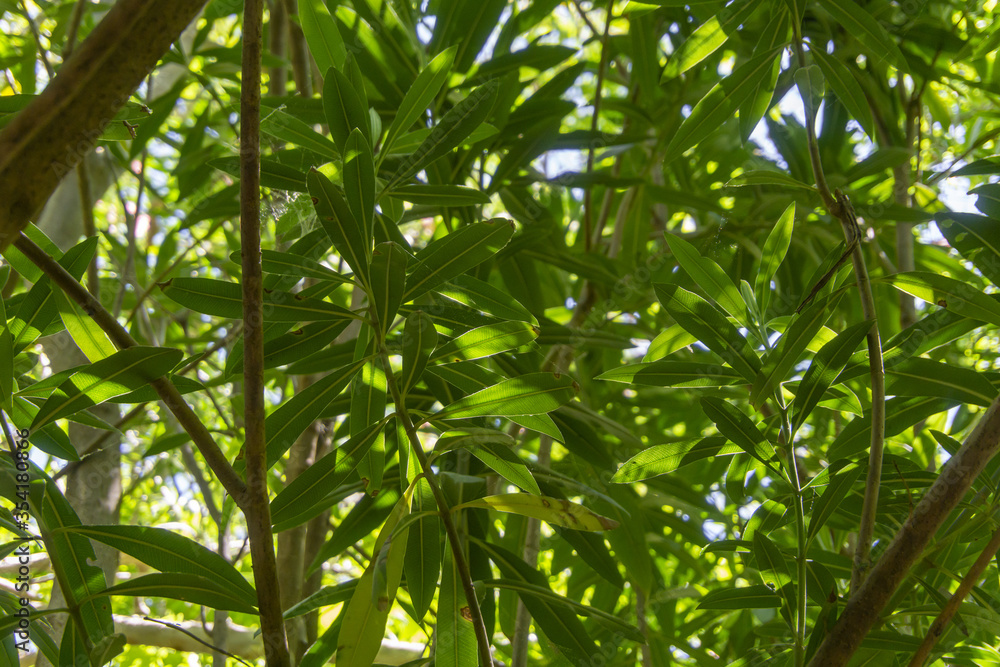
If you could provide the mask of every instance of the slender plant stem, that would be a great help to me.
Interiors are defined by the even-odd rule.
[[[885,378],[881,342],[871,284],[860,243],[856,243],[851,255],[864,319],[874,322],[867,336],[872,398],[869,461],[862,512],[852,570],[851,591],[858,591],[870,567],[870,553],[876,518],[883,457],[885,418]],[[849,200],[839,191],[834,195],[826,182],[815,129],[816,119],[815,108],[809,107],[807,111],[806,131],[810,158],[818,190],[827,210],[841,222],[848,243],[858,240],[859,228]],[[800,26],[795,24],[795,47],[800,67],[806,66]]]
[[[796,555],[796,578],[795,638],[793,651],[795,667],[802,667],[805,659],[805,642],[807,613],[806,530],[804,504],[802,489],[787,408],[778,389],[775,394],[775,399],[778,406],[781,419],[781,429],[787,449],[788,465],[788,476],[793,492],[793,507],[795,515],[797,544]]]
[[[929,629],[924,639],[908,664],[908,667],[922,667],[930,653],[944,632],[945,628],[957,611],[961,604],[978,582],[1000,548],[1000,527],[993,534],[990,540],[964,578],[955,592],[945,605]]]
[[[490,641],[477,597],[468,563],[463,550],[461,540],[452,517],[450,508],[438,484],[436,474],[430,465],[417,435],[416,429],[403,401],[390,364],[388,351],[385,344],[384,335],[376,330],[375,335],[380,348],[380,353],[388,387],[396,409],[396,413],[405,431],[413,453],[417,459],[434,497],[451,547],[455,566],[462,584],[477,639],[480,667],[492,667],[492,657],[490,647]]]
[[[605,24],[601,44],[601,58],[596,79],[591,126],[592,133],[596,133],[599,123],[600,104],[605,74],[609,57],[608,43],[610,27],[612,21],[613,7],[614,0],[608,0],[605,19]],[[584,247],[586,251],[590,251],[592,223],[592,188],[587,187],[585,191],[584,212]],[[587,174],[592,173],[595,159],[595,147],[592,142],[588,150],[587,165]]]
[[[263,351],[264,337],[263,286],[260,219],[260,112],[263,39],[263,0],[244,0],[241,102],[240,197],[241,209],[240,223],[242,268],[242,291],[244,346],[244,397],[246,484],[245,513],[257,594],[266,663],[268,667],[287,667],[291,665],[283,618],[268,498],[265,430],[264,369]]]
[[[180,424],[189,435],[224,488],[240,504],[243,498],[245,487],[242,479],[237,475],[201,420],[186,403],[177,389],[167,377],[161,377],[151,383],[163,403],[174,415]],[[112,315],[71,275],[41,248],[22,233],[19,233],[14,245],[62,290],[81,307],[108,336],[120,350],[138,346],[132,337]]]

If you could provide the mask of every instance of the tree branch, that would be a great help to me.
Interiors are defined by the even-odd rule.
[[[263,0],[244,0],[241,101],[240,200],[241,209],[240,222],[242,269],[242,293],[244,344],[244,396],[246,489],[242,507],[246,518],[267,667],[289,667],[290,663],[283,618],[270,514],[267,480],[263,353],[264,337],[263,286],[260,219],[260,111],[263,38]]]
[[[958,451],[943,467],[939,476],[923,497],[865,580],[849,600],[835,627],[826,637],[809,664],[816,667],[836,667],[847,663],[864,638],[878,621],[880,613],[949,514],[957,506],[982,470],[1000,448],[1000,397],[993,403]]]
[[[95,144],[102,132],[176,38],[200,11],[206,0],[119,0],[89,36],[72,54],[42,93],[0,132],[0,249],[17,240],[17,235],[39,211],[64,174],[71,170]]]

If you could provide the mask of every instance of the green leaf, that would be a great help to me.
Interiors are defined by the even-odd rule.
[[[823,326],[840,300],[839,295],[829,299],[814,301],[801,312],[794,316],[791,322],[779,339],[776,346],[767,354],[763,361],[763,367],[755,379],[750,394],[751,405],[758,406],[768,399],[784,380],[789,379],[788,375],[800,360],[802,354]]]
[[[717,263],[705,256],[682,238],[668,234],[664,235],[675,258],[696,284],[725,311],[742,325],[749,329],[750,325],[747,316],[747,308],[737,288],[728,275]]]
[[[772,608],[780,608],[782,601],[778,594],[765,585],[761,584],[751,586],[713,591],[705,595],[700,602],[697,609],[734,610]]]
[[[345,194],[350,209],[355,219],[360,222],[365,240],[373,237],[373,222],[376,186],[374,161],[370,145],[359,129],[355,128],[348,137],[344,151],[343,174]]]
[[[262,268],[265,273],[278,274],[285,276],[293,276],[299,279],[303,278],[340,283],[351,283],[351,279],[309,258],[288,252],[283,252],[264,249],[262,253]],[[236,251],[230,255],[230,259],[239,264],[241,260],[239,251]]]
[[[322,92],[323,108],[333,140],[342,156],[346,156],[347,142],[353,130],[358,129],[371,146],[370,123],[368,111],[351,82],[343,73],[336,69],[325,69],[326,73]]]
[[[383,420],[366,428],[339,447],[311,465],[284,488],[271,502],[271,523],[276,526],[297,515],[306,514],[305,507],[313,507],[320,504],[326,495],[340,486],[354,470],[367,453],[378,437],[385,422]]]
[[[269,369],[293,363],[319,351],[334,341],[346,328],[351,321],[345,320],[337,322],[315,322],[276,337],[265,340],[264,347],[264,368]],[[231,351],[232,364],[227,358],[227,374],[239,374],[243,372],[243,352],[241,347]]]
[[[441,520],[439,516],[425,515],[410,525],[404,560],[404,569],[407,587],[415,612],[415,620],[421,621],[428,610],[436,592],[438,577],[442,569],[441,538]],[[437,506],[433,494],[426,480],[421,478],[415,484],[412,510],[415,515],[424,512],[436,512]],[[441,624],[441,609],[443,597],[438,610],[438,623]],[[446,550],[446,557],[450,554],[450,550]]]
[[[167,530],[145,526],[115,525],[88,525],[67,527],[63,531],[96,540],[136,559],[164,573],[175,573],[193,575],[223,584],[229,591],[232,597],[250,607],[256,607],[257,595],[252,585],[225,559],[214,552],[187,538]]]
[[[171,572],[150,574],[133,578],[102,591],[99,596],[125,595],[136,597],[153,597],[184,601],[213,608],[257,615],[256,606],[247,603],[245,596],[239,595],[227,582],[221,582],[217,579],[193,574]]]
[[[264,110],[260,128],[262,132],[282,141],[304,148],[332,161],[340,157],[336,146],[330,139],[314,130],[310,125],[279,109],[268,111]]]
[[[272,159],[262,158],[260,162],[260,182],[263,187],[284,190],[292,192],[306,192],[306,181],[305,174],[292,167]],[[213,159],[208,161],[208,165],[228,174],[238,181],[240,177],[240,166],[239,157],[234,156]]]
[[[518,595],[524,604],[534,621],[551,641],[563,651],[567,658],[579,664],[587,664],[593,656],[598,655],[598,649],[577,616],[574,608],[551,597],[534,595],[524,591],[518,591]],[[499,546],[476,540],[478,544],[498,567],[504,578],[551,590],[546,576],[526,563],[522,558]]]
[[[841,505],[860,475],[862,469],[859,465],[850,464],[831,476],[829,484],[813,507],[809,517],[808,540],[811,542],[828,520]]]
[[[452,46],[438,54],[423,68],[407,91],[388,130],[380,151],[380,159],[384,154],[389,154],[397,138],[411,127],[429,108],[449,76],[457,47]]]
[[[391,190],[399,183],[462,144],[469,135],[484,122],[490,114],[498,96],[499,80],[491,80],[477,88],[445,114],[429,135],[413,153],[405,159],[387,184],[386,191]]]
[[[996,285],[1000,285],[1000,221],[995,218],[966,213],[940,212],[934,217],[938,227],[951,245]]]
[[[795,203],[793,202],[786,208],[769,234],[763,246],[760,263],[754,285],[754,293],[756,294],[760,313],[766,313],[772,291],[771,283],[777,271],[788,252],[794,227]]]
[[[792,417],[792,432],[795,433],[844,368],[860,342],[865,339],[874,322],[867,320],[850,326],[825,345],[816,353],[797,390],[796,395],[791,407]]]
[[[619,526],[618,522],[598,514],[581,505],[568,500],[527,493],[513,493],[488,496],[460,504],[452,507],[453,512],[465,508],[481,508],[516,514],[543,520],[552,525],[576,530],[597,531],[613,530]]]
[[[886,416],[884,432],[886,439],[897,435],[922,420],[955,407],[958,403],[953,400],[934,397],[894,397],[886,401]],[[856,417],[842,430],[828,449],[828,460],[833,461],[853,457],[865,451],[869,447],[871,428],[871,414],[869,409],[862,417]]]
[[[469,361],[487,357],[507,351],[517,349],[534,341],[539,332],[538,328],[525,322],[514,321],[487,325],[473,329],[449,341],[436,349],[429,360],[433,362],[450,362]]]
[[[82,308],[78,304],[71,300],[60,290],[56,290],[52,294],[63,323],[76,344],[88,359],[93,363],[117,353],[117,349],[104,332],[91,317],[84,313]],[[9,331],[5,329],[9,340]]]
[[[457,207],[478,205],[490,203],[490,196],[476,189],[455,185],[402,185],[384,194],[418,205],[424,205],[446,207]]]
[[[673,136],[666,149],[667,161],[680,157],[685,151],[701,142],[731,118],[735,111],[771,74],[774,61],[778,56],[779,50],[775,49],[763,54],[753,57],[716,85],[698,102]]]
[[[315,60],[320,72],[327,72],[326,79],[330,78],[328,71],[332,68],[342,68],[347,58],[347,52],[338,28],[324,0],[298,0],[299,25],[300,24],[311,54]]]
[[[894,274],[873,280],[873,282],[888,282],[900,290],[925,301],[973,319],[1000,326],[1000,303],[986,295],[980,290],[964,282],[940,274],[914,271]]]
[[[998,395],[998,389],[981,373],[969,368],[964,368],[923,358],[913,358],[894,366],[886,371],[886,394],[898,396],[935,396],[988,407]]]
[[[352,382],[350,417],[351,437],[358,435],[371,425],[382,422],[385,416],[386,396],[387,385],[385,373],[379,360],[369,360],[364,366],[361,373],[355,376]],[[384,442],[380,436],[373,444],[368,454],[359,465],[358,471],[368,493],[375,496],[381,487],[382,474],[385,466],[385,455]]]
[[[748,381],[753,382],[762,363],[747,341],[727,319],[721,312],[699,296],[676,285],[668,284],[654,284],[654,289],[660,302],[678,324],[727,363]]]
[[[420,379],[427,364],[430,355],[437,343],[438,335],[431,318],[421,310],[416,310],[407,317],[403,332],[402,351],[402,374],[399,381],[401,391],[404,396],[414,387]]]
[[[641,481],[672,472],[683,466],[709,457],[733,455],[745,451],[736,444],[727,444],[726,438],[714,436],[696,440],[688,440],[652,446],[636,454],[621,466],[610,481],[616,484],[623,484]]]
[[[229,319],[242,319],[242,289],[238,283],[202,278],[178,277],[160,285],[165,295],[179,304],[196,312]],[[270,290],[263,293],[264,311],[267,322],[301,322],[350,320],[361,318],[352,312],[321,299],[304,297],[294,293],[278,290]]]
[[[794,79],[808,118],[815,118],[822,103],[825,90],[825,83],[821,69],[815,65],[808,65],[795,70]]]
[[[771,461],[775,455],[775,451],[764,435],[750,419],[740,410],[725,400],[710,396],[705,396],[700,399],[701,406],[705,413],[716,425],[719,432],[746,452],[769,467]]]
[[[478,443],[470,446],[470,450],[474,456],[507,481],[532,494],[541,495],[541,491],[527,467],[509,447],[503,444],[491,443]]]
[[[758,3],[748,0],[738,0],[703,23],[690,35],[670,57],[663,73],[663,79],[672,79],[682,74],[702,61],[722,46],[746,19],[752,14]]]
[[[406,271],[409,255],[401,246],[389,240],[376,246],[373,252],[370,269],[370,279],[373,301],[373,315],[384,336],[391,326],[402,301],[406,277]]]
[[[532,373],[503,381],[495,385],[469,395],[447,406],[433,416],[434,420],[464,418],[482,416],[511,416],[544,414],[552,411],[574,398],[578,390],[578,386],[572,378],[554,373]]]
[[[32,422],[30,430],[34,431],[49,423],[131,391],[143,386],[167,373],[176,366],[183,356],[181,350],[140,346],[126,349],[76,372],[61,384],[41,407]]]
[[[477,278],[466,274],[454,277],[447,284],[437,287],[435,291],[441,295],[470,307],[503,319],[524,321],[536,324],[537,320],[525,307],[512,296],[505,291]]]
[[[865,9],[859,6],[852,0],[820,0],[823,6],[848,35],[852,35],[867,47],[867,55],[875,61],[890,60],[894,66],[903,72],[909,72],[909,68],[905,58],[899,48],[890,36],[875,18]]]
[[[466,226],[431,243],[416,255],[416,260],[407,279],[403,303],[408,302],[441,284],[447,282],[488,259],[507,244],[514,232],[514,223],[501,218],[495,218],[490,220]]]
[[[327,233],[337,252],[362,280],[362,284],[366,284],[371,248],[371,238],[364,227],[352,212],[340,189],[321,173],[312,169],[307,177],[309,189],[320,222]]]
[[[286,620],[304,615],[311,612],[349,600],[356,589],[356,581],[348,581],[332,586],[325,586],[289,608],[282,614]]]
[[[862,88],[850,70],[834,55],[828,55],[821,47],[809,50],[815,63],[820,67],[827,83],[844,106],[858,122],[871,139],[875,138],[873,118],[870,106]]]
[[[769,186],[788,187],[816,192],[815,187],[800,181],[784,173],[766,169],[759,170],[748,170],[728,181],[724,187]]]
[[[684,387],[725,386],[741,383],[741,376],[734,371],[725,367],[694,362],[670,361],[656,361],[618,367],[600,375],[595,379],[649,386],[672,387],[680,386]]]
[[[446,549],[443,563],[436,630],[437,641],[434,653],[434,667],[467,667],[479,664],[477,652],[477,640],[474,628],[464,614],[468,604],[458,570],[455,568],[451,549]]]
[[[393,530],[407,510],[408,500],[402,497],[381,530],[372,553],[380,555],[369,566],[358,582],[356,590],[343,613],[343,621],[338,638],[337,655],[337,667],[370,667],[373,663],[381,645],[391,605],[402,576],[403,563],[408,531],[394,534]]]
[[[354,362],[333,372],[300,391],[267,416],[265,421],[267,468],[273,467],[306,429],[313,423],[348,384],[355,375],[365,364],[365,359]],[[239,470],[244,466],[241,453],[235,465]]]

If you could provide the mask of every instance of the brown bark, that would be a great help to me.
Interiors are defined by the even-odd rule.
[[[809,664],[816,667],[835,667],[847,663],[862,641],[879,620],[880,613],[925,549],[942,523],[963,498],[973,482],[1000,447],[1000,399],[996,399],[956,454],[946,463],[938,477],[899,531],[886,551],[848,602],[836,625],[823,642]]]
[[[205,0],[119,0],[103,20],[62,66],[57,75],[39,96],[0,132],[0,247],[5,247],[16,240],[18,234],[39,211],[64,174],[70,171],[95,144],[101,133],[174,41],[205,4]]]

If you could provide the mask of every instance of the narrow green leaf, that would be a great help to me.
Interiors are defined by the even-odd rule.
[[[411,175],[418,172],[436,160],[462,144],[469,135],[487,119],[491,112],[498,95],[499,80],[492,80],[475,89],[465,98],[446,113],[430,134],[412,154],[399,167],[386,186],[386,190],[390,190]]]
[[[500,218],[495,218],[490,220],[466,226],[430,244],[416,255],[416,261],[407,279],[403,303],[408,302],[441,284],[450,280],[476,266],[492,256],[507,244],[514,232],[513,222]]]
[[[541,495],[541,491],[527,467],[509,447],[501,444],[491,443],[481,443],[470,446],[470,450],[474,456],[507,481],[532,494]]]
[[[769,467],[771,461],[775,455],[775,451],[764,435],[750,419],[740,410],[728,402],[717,397],[705,396],[699,400],[706,415],[716,424],[719,432],[746,452]]]
[[[340,157],[335,144],[326,136],[315,131],[310,125],[279,109],[264,112],[261,122],[260,128],[262,132],[282,141],[304,148],[332,161]]]
[[[160,285],[165,295],[175,302],[196,312],[231,319],[242,319],[242,291],[239,283],[202,278],[179,277]],[[360,319],[357,314],[321,299],[310,298],[286,291],[273,290],[263,292],[264,310],[268,322],[296,322],[329,321]]]
[[[98,596],[126,595],[136,597],[153,597],[184,601],[212,608],[257,615],[256,605],[248,604],[244,596],[239,595],[227,582],[221,582],[217,579],[188,573],[171,572],[150,574],[130,579],[102,591]]]
[[[913,358],[894,366],[886,371],[886,394],[898,396],[935,396],[988,407],[997,396],[998,390],[985,375],[970,368],[962,368],[949,364],[922,358]]]
[[[441,295],[470,307],[503,319],[524,321],[537,324],[535,317],[519,302],[512,296],[505,291],[496,287],[489,283],[466,274],[454,277],[446,284],[436,288],[436,292]]]
[[[736,109],[757,90],[763,80],[770,76],[774,60],[778,57],[778,49],[753,57],[716,85],[698,102],[673,136],[666,150],[668,160],[675,159],[710,135],[731,118]]]
[[[670,79],[679,76],[702,61],[722,46],[746,19],[752,14],[758,3],[748,0],[738,0],[703,23],[689,36],[671,56],[663,73],[663,79]]]
[[[373,301],[373,316],[383,335],[388,331],[392,324],[403,298],[409,254],[397,243],[390,241],[377,245],[373,252],[370,269],[370,279]]]
[[[339,369],[322,378],[296,394],[266,417],[265,422],[267,465],[268,470],[274,466],[297,439],[320,415],[341,392],[364,365],[366,360],[362,359]],[[240,457],[234,465],[240,469],[244,466],[241,449]]]
[[[305,174],[295,168],[272,159],[262,158],[260,162],[260,183],[264,187],[294,192],[306,192],[306,181]],[[206,164],[228,174],[238,181],[240,177],[240,164],[238,156],[211,159]]]
[[[178,364],[183,355],[181,350],[139,346],[120,351],[75,373],[61,384],[41,407],[32,422],[30,430],[38,430],[46,424],[143,386],[167,373]]]
[[[872,325],[870,320],[852,325],[839,334],[836,338],[824,345],[814,357],[797,390],[796,395],[791,407],[792,417],[792,433],[796,432],[805,419],[824,395],[850,359],[856,348],[866,336]]]
[[[750,394],[751,405],[758,406],[768,399],[784,380],[789,379],[788,375],[799,361],[802,354],[823,326],[840,300],[839,295],[829,299],[814,301],[802,311],[794,316],[791,322],[779,339],[776,346],[767,354],[763,361],[763,367],[755,379]]]
[[[327,233],[337,252],[362,280],[362,284],[366,284],[371,248],[371,237],[366,234],[366,229],[352,212],[340,189],[321,173],[312,169],[307,177],[309,189],[320,222]]]
[[[358,128],[351,131],[345,146],[343,162],[343,176],[345,193],[348,205],[354,217],[360,223],[364,239],[373,238],[375,192],[376,188],[374,160],[369,142]]]
[[[823,526],[841,505],[860,475],[862,468],[854,464],[850,464],[831,476],[829,484],[820,497],[813,506],[809,519],[808,540],[812,540]]]
[[[454,506],[451,510],[476,507],[517,514],[543,520],[552,525],[578,530],[595,531],[613,530],[619,526],[618,522],[598,514],[581,505],[568,500],[527,493],[512,493],[495,495],[477,499]]]
[[[758,300],[759,310],[762,315],[766,313],[772,291],[771,282],[787,253],[790,245],[794,225],[795,203],[791,202],[781,215],[769,234],[763,246],[761,258],[754,286],[754,291]]]
[[[649,386],[672,387],[706,387],[726,386],[740,383],[742,379],[739,374],[731,369],[720,366],[693,362],[671,361],[657,361],[617,367],[600,375],[595,379]]]
[[[325,586],[289,608],[282,614],[286,620],[304,615],[311,612],[349,600],[356,589],[356,581],[348,581],[332,586]]]
[[[437,641],[434,654],[434,667],[470,667],[478,664],[477,641],[473,625],[465,614],[468,604],[458,572],[454,565],[451,549],[446,549],[444,554],[436,631]]]
[[[886,417],[884,430],[886,438],[897,435],[922,420],[959,405],[957,401],[935,397],[893,397],[886,402]],[[869,409],[862,417],[856,417],[843,429],[828,449],[828,460],[833,461],[853,457],[863,452],[869,447],[871,428],[871,414]]]
[[[84,525],[64,527],[63,531],[95,540],[111,547],[165,573],[189,574],[224,584],[234,598],[251,607],[256,607],[257,595],[252,585],[226,560],[214,552],[187,538],[167,530],[145,526],[117,525]]]
[[[745,450],[735,444],[727,444],[726,438],[715,436],[696,440],[689,440],[652,446],[636,454],[622,465],[611,479],[612,483],[623,484],[641,481],[672,472],[685,465],[714,456],[726,456],[740,453]]]
[[[402,374],[400,378],[401,391],[404,396],[414,387],[420,379],[427,364],[430,354],[437,344],[438,334],[430,317],[420,309],[412,313],[407,317],[403,332],[402,351]]]
[[[463,418],[481,416],[511,416],[544,414],[552,411],[574,398],[578,390],[576,382],[571,377],[552,373],[533,373],[503,381],[495,385],[469,395],[447,406],[433,416],[434,420]]]
[[[815,187],[800,181],[784,173],[767,169],[749,170],[728,181],[724,187],[770,186],[787,187],[806,190],[812,192],[816,192]]]
[[[422,620],[435,596],[438,578],[442,568],[441,539],[441,520],[439,516],[424,515],[409,527],[404,564],[407,586],[415,613],[415,620]],[[437,505],[430,487],[425,479],[419,479],[415,485],[412,510],[414,514],[437,511]],[[441,624],[441,609],[439,601],[438,623]],[[450,550],[446,550],[446,557],[450,554]],[[449,575],[445,566],[445,576]],[[448,585],[444,581],[441,586]]]
[[[890,36],[874,17],[865,9],[856,4],[853,0],[821,0],[822,5],[845,31],[856,38],[867,47],[867,55],[877,61],[889,59],[893,65],[903,72],[909,72],[909,68],[905,58],[899,48]]]
[[[91,317],[84,313],[82,308],[76,303],[72,301],[60,290],[55,290],[52,294],[61,318],[68,332],[85,356],[93,363],[117,353],[117,349],[104,332]]]
[[[452,46],[438,54],[423,68],[407,91],[388,130],[379,155],[389,154],[397,138],[411,127],[428,109],[447,80],[450,73],[457,46]]]
[[[682,238],[665,233],[665,238],[675,258],[696,284],[725,311],[744,327],[751,328],[747,315],[747,308],[738,290],[730,277],[716,262],[705,256]]]
[[[825,83],[821,68],[815,65],[809,65],[804,67],[800,67],[795,71],[794,78],[798,91],[808,117],[813,119],[817,115],[825,93]]]
[[[364,366],[361,373],[355,376],[352,382],[350,416],[351,436],[357,436],[370,426],[383,421],[385,414],[387,384],[385,375],[380,360],[369,360]],[[358,471],[369,495],[376,495],[381,487],[382,474],[385,466],[385,454],[384,441],[380,435],[373,444],[368,455],[359,463]]]
[[[479,205],[489,203],[490,197],[486,194],[476,189],[455,185],[425,185],[420,184],[398,186],[385,194],[418,205],[422,205],[446,207],[457,207]]]
[[[794,617],[796,606],[795,594],[786,562],[781,552],[774,544],[762,531],[756,531],[752,538],[754,559],[764,584],[769,588],[780,591],[784,598],[790,614]],[[798,586],[806,586],[808,582],[794,582]]]
[[[284,488],[271,502],[271,514],[272,524],[278,525],[299,514],[305,514],[304,506],[317,506],[329,492],[339,487],[354,470],[376,440],[384,424],[384,420],[370,426],[310,466]]]
[[[344,611],[337,647],[337,667],[370,667],[374,662],[382,642],[391,605],[402,577],[403,563],[408,531],[393,535],[394,528],[407,511],[408,499],[401,498],[383,527],[376,541],[373,553],[380,555],[384,548],[388,551],[382,556],[380,570],[376,568],[377,560],[372,562],[358,581],[356,590]]]
[[[844,106],[858,122],[871,139],[875,138],[873,118],[870,106],[862,88],[850,70],[836,56],[825,53],[822,48],[809,49],[812,58],[822,71],[826,81]]]
[[[310,51],[318,66],[320,72],[327,72],[331,68],[342,68],[347,58],[347,52],[338,28],[324,0],[298,0],[299,23],[301,27]]]
[[[771,590],[768,586],[761,584],[751,586],[713,591],[705,595],[698,604],[698,609],[727,610],[759,609],[766,608],[780,608],[782,601],[777,592]]]
[[[745,339],[721,312],[699,296],[676,285],[668,284],[655,284],[654,289],[660,302],[677,323],[716,354],[749,381],[753,382],[762,365],[756,353]]]
[[[487,357],[510,350],[514,350],[530,343],[538,336],[538,328],[525,322],[512,321],[483,326],[471,330],[449,341],[436,349],[429,360],[433,362],[450,362],[469,361]]]
[[[346,156],[348,138],[353,130],[358,129],[371,146],[370,123],[368,111],[351,82],[341,71],[333,68],[320,71],[326,71],[322,94],[324,111],[334,143],[342,156]],[[313,0],[319,3],[323,0]]]
[[[925,301],[973,319],[1000,326],[1000,303],[973,286],[961,281],[940,274],[914,271],[894,274],[873,280],[873,282],[888,282],[900,290]]]
[[[339,283],[351,283],[351,279],[312,259],[289,252],[283,252],[264,249],[262,253],[262,268],[265,273],[278,274],[282,276],[296,277],[300,280],[304,278]],[[239,251],[235,251],[229,256],[232,261],[240,264],[241,258]]]
[[[939,229],[951,245],[996,285],[1000,285],[1000,219],[967,213],[941,212],[936,214],[935,220]]]

